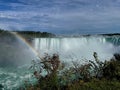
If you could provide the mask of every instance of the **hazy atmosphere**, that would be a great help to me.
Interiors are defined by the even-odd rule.
[[[11,30],[24,30],[41,31],[45,31],[53,33],[62,34],[74,34],[78,33],[83,34],[87,34],[106,33],[118,33],[120,32],[119,27],[120,29],[120,0],[0,0],[0,26],[2,29]]]

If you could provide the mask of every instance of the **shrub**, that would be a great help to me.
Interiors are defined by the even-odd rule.
[[[108,62],[107,63],[106,67],[103,68],[103,77],[104,77],[110,80],[113,79],[115,79],[120,80],[120,62],[116,60],[112,60]]]
[[[120,59],[119,54],[115,54],[113,59],[112,59],[109,61],[101,62],[98,58],[98,56],[96,52],[95,51],[93,55],[95,60],[93,61],[90,60],[89,63],[87,63],[83,65],[79,64],[80,63],[73,61],[72,64],[74,65],[69,68],[64,69],[65,65],[64,63],[62,64],[59,59],[59,56],[56,54],[54,54],[51,56],[47,54],[42,58],[41,59],[40,57],[41,61],[37,63],[34,61],[33,60],[33,64],[32,68],[36,70],[34,72],[34,76],[38,79],[38,83],[34,86],[31,86],[28,90],[64,90],[103,90],[114,90],[114,88],[117,90],[119,90],[120,87],[116,85],[120,85],[119,81],[117,80],[120,80]],[[41,75],[42,70],[47,72],[47,74],[43,76],[42,73]],[[38,68],[41,70],[39,70],[35,69]]]
[[[40,62],[36,63],[35,64],[35,60],[32,66],[30,67],[35,69],[37,67],[36,64],[39,66],[40,66],[41,71],[40,69],[40,71],[35,71],[37,70],[34,71],[34,75],[38,80],[38,85],[37,86],[41,88],[43,90],[57,90],[59,88],[58,84],[59,86],[58,81],[58,75],[57,77],[58,73],[60,64],[59,56],[56,54],[54,54],[51,56],[47,54],[44,54],[46,55],[42,58],[39,58],[42,60]],[[47,73],[44,77],[42,74],[42,69],[45,73],[46,70]]]

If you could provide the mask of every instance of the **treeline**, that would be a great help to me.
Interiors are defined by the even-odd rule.
[[[0,33],[6,32],[10,32],[9,31],[1,29],[0,28]]]
[[[16,31],[17,33],[24,36],[24,35],[27,36],[25,35],[32,37],[55,37],[55,35],[51,33],[45,32],[33,31]]]
[[[46,32],[34,31],[10,31],[13,32],[15,32],[19,34],[24,37],[33,37],[31,38],[40,37],[55,37],[55,34],[50,33]],[[8,30],[0,29],[0,34],[3,34],[1,33],[5,34],[9,32]]]
[[[0,36],[13,36],[13,35],[9,33],[9,31],[1,29],[0,30]]]
[[[120,35],[120,33],[112,33],[108,34],[102,34],[100,35],[107,36],[111,36],[116,35]]]

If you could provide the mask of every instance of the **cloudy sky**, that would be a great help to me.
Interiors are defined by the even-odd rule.
[[[101,33],[120,33],[120,0],[0,0],[0,28],[8,30],[28,30],[41,31],[45,31],[60,34],[75,34],[79,33],[82,34]]]

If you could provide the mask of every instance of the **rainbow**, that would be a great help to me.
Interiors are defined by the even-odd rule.
[[[37,51],[31,46],[27,40],[26,40],[21,36],[17,33],[15,32],[9,32],[14,35],[20,40],[28,46],[32,51],[35,55],[41,59],[41,57]]]

